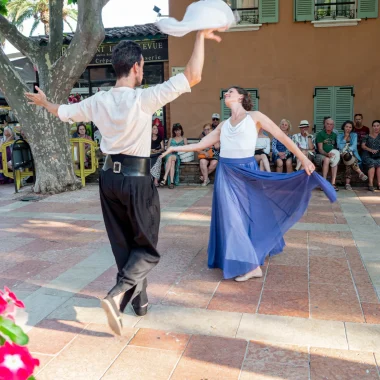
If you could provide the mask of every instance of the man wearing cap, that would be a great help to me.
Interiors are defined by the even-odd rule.
[[[331,183],[336,191],[338,191],[336,184],[336,179],[338,167],[338,164],[340,160],[340,152],[335,148],[337,144],[337,135],[334,131],[334,121],[331,117],[324,120],[324,129],[319,132],[316,137],[318,152],[315,159],[316,166],[322,167],[322,173],[324,178],[326,179],[330,166],[331,168],[331,174],[332,176]]]
[[[212,130],[213,130],[219,125],[220,121],[220,115],[217,113],[213,113],[212,116],[212,122],[211,127],[212,125]],[[199,136],[199,139],[201,139],[206,136],[203,130]]]
[[[214,113],[212,116],[212,128],[213,130],[219,125],[220,121],[220,115],[218,113]]]
[[[313,159],[315,151],[315,141],[314,136],[309,133],[310,126],[308,120],[302,120],[299,125],[300,131],[299,133],[293,135],[292,138],[293,141],[302,152],[311,160]],[[299,170],[301,167],[301,161],[297,158],[296,170]]]

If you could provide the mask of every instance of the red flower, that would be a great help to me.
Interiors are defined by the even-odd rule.
[[[0,347],[0,379],[11,380],[25,380],[29,378],[33,373],[35,367],[39,365],[39,360],[32,357],[26,347],[19,346],[13,343],[5,342],[4,346]]]
[[[16,297],[16,295],[12,292],[11,292],[9,288],[5,287],[4,286],[4,291],[3,295],[7,301],[11,300],[14,304],[16,306],[20,308],[25,308],[25,306],[23,302]]]

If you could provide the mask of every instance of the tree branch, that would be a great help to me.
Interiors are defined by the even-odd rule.
[[[61,94],[70,91],[79,77],[84,71],[94,56],[100,43],[104,40],[105,33],[102,18],[102,8],[108,0],[78,0],[78,18],[76,30],[73,38],[69,46],[62,57],[53,65],[51,72],[51,81],[54,85],[54,91],[51,92],[53,100]]]
[[[21,78],[4,52],[2,48],[0,48],[0,72],[2,72],[2,75],[0,75],[0,88],[6,98],[8,103],[13,109],[17,115],[21,115],[25,114],[30,111],[31,107],[27,102],[24,96],[25,91],[30,91],[25,82]]]
[[[30,57],[33,61],[39,54],[39,47],[38,43],[20,33],[17,29],[15,25],[11,24],[4,16],[0,15],[0,31],[5,39],[6,39],[25,56]]]
[[[51,62],[54,62],[60,58],[62,48],[63,40],[63,10],[64,0],[49,0],[49,21],[50,27],[49,46],[50,58]]]

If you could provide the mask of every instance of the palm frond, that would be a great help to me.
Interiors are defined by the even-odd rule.
[[[40,23],[41,22],[39,18],[36,18],[34,22],[30,31],[30,32],[29,36],[32,36],[34,32]]]

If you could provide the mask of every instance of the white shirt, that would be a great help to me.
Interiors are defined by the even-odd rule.
[[[270,138],[268,137],[258,137],[257,139],[256,146],[256,150],[262,149],[265,152],[263,153],[269,154],[270,152]]]
[[[58,110],[59,118],[65,122],[85,122],[94,121],[102,136],[100,149],[107,154],[123,154],[144,157],[150,157],[151,141],[152,115],[160,108],[186,92],[192,92],[186,76],[181,73],[158,85],[145,89],[134,89],[127,87],[112,88],[108,91],[101,91],[81,102],[70,105],[61,105]]]
[[[293,143],[294,142],[297,146],[298,148],[306,150],[309,150],[309,138],[306,136],[304,136],[300,133],[298,133],[292,136]],[[310,135],[313,143],[314,146],[315,144],[315,139],[313,135]]]
[[[257,138],[258,134],[255,122],[249,114],[236,126],[232,126],[229,119],[225,121],[221,128],[221,133],[220,140],[221,146],[220,153],[220,157],[229,158],[242,158],[253,157],[255,152]]]

